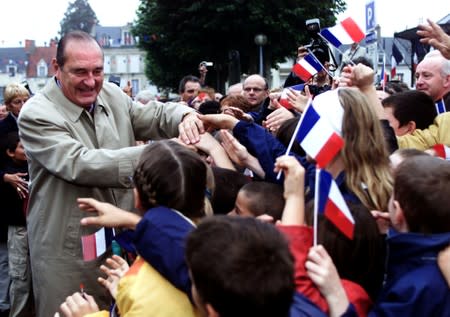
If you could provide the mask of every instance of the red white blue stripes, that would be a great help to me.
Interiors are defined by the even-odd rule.
[[[338,48],[344,44],[350,44],[359,42],[365,38],[365,34],[355,21],[350,17],[344,20],[338,24],[332,27],[323,29],[320,33],[329,43]]]
[[[323,66],[322,65],[312,53],[310,53],[303,58],[301,59],[294,65],[292,70],[294,73],[296,75],[304,81],[306,82],[307,81],[313,76],[322,70]]]
[[[111,244],[113,237],[113,230],[110,228],[102,228],[94,233],[90,235],[86,235],[81,237],[83,257],[83,261],[91,261],[105,253],[107,249]]]
[[[294,107],[289,103],[287,93],[291,90],[295,90],[301,92],[304,90],[304,84],[300,84],[298,85],[292,86],[284,88],[280,97],[279,103],[284,107],[288,109],[292,109]]]
[[[319,167],[325,167],[336,155],[344,146],[344,142],[340,135],[335,131],[329,121],[318,113],[315,109],[312,102],[303,113],[298,132],[296,136],[297,140],[308,155],[314,159]]]
[[[318,212],[323,214],[329,220],[346,236],[350,239],[353,239],[355,221],[337,185],[329,172],[320,169],[318,183],[319,181],[319,187]]]

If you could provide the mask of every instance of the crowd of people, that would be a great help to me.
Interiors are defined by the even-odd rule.
[[[421,41],[435,48],[416,66],[416,90],[395,83],[377,90],[370,62],[366,62],[357,44],[339,69],[341,77],[331,78],[329,53],[318,56],[324,68],[299,91],[288,87],[271,89],[266,78],[252,73],[241,83],[230,86],[224,96],[205,86],[206,65],[201,65],[201,77],[189,75],[179,80],[179,101],[162,103],[146,90],[133,97],[130,85],[121,88],[104,80],[102,47],[87,33],[72,30],[60,40],[52,65],[56,75],[35,95],[20,84],[10,83],[4,91],[4,109],[0,107],[0,192],[4,217],[0,230],[0,316],[130,316],[450,316],[450,114],[450,37],[434,22],[418,26]],[[319,169],[316,161],[292,138],[311,101],[320,114],[337,122],[333,127],[344,143],[335,157]],[[317,214],[318,195],[317,176],[323,168],[331,177],[354,219],[353,237],[343,234],[325,214]],[[298,49],[298,60],[307,54],[302,46]],[[299,81],[291,74],[289,82]]]

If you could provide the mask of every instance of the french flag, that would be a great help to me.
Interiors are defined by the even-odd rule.
[[[395,44],[394,42],[392,47],[391,64],[391,78],[394,78],[396,75],[396,69],[397,67],[403,59],[403,57],[401,53]]]
[[[81,237],[83,257],[83,261],[91,261],[105,253],[107,249],[111,244],[114,236],[113,230],[110,228],[102,228],[96,232],[92,234],[83,236]]]
[[[450,149],[448,146],[441,144],[437,144],[433,146],[434,151],[436,152],[437,156],[446,160],[450,161]]]
[[[318,212],[323,214],[329,220],[346,236],[350,239],[353,239],[355,221],[337,185],[333,179],[330,173],[324,170],[319,170],[319,189]]]
[[[340,135],[334,130],[332,124],[324,117],[323,117],[318,113],[311,102],[305,110],[302,116],[298,132],[296,136],[297,140],[308,155],[315,159],[318,166],[322,168],[326,166],[344,146],[344,141]]]
[[[435,103],[436,111],[438,115],[447,112],[445,103],[443,99],[441,99],[439,100]]]
[[[294,74],[306,82],[307,81],[313,76],[322,70],[323,66],[322,65],[312,53],[308,53],[305,57],[301,59],[294,65],[292,70]]]
[[[323,29],[320,33],[329,43],[338,48],[344,44],[350,44],[354,43],[359,42],[365,38],[365,34],[355,21],[350,17],[349,17],[344,20],[338,24],[332,27]]]
[[[287,94],[291,88],[292,91],[293,90],[301,92],[304,90],[304,84],[300,84],[298,85],[292,86],[284,88],[280,97],[279,103],[284,107],[287,109],[291,109],[294,107],[289,103]]]
[[[383,90],[384,90],[386,85],[387,79],[386,69],[385,64],[385,57],[383,54],[383,62],[381,71],[380,80]]]

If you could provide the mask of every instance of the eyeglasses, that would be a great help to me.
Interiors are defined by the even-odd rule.
[[[12,104],[16,106],[18,106],[24,104],[28,99],[28,98],[26,99],[15,99],[11,101],[11,105]]]
[[[243,89],[246,92],[251,92],[252,90],[256,93],[262,92],[262,91],[266,89],[264,89],[257,87],[247,87]]]
[[[193,89],[188,89],[190,90],[186,90],[186,92],[191,94],[195,92],[197,90]]]

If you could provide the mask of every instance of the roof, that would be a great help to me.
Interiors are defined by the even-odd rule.
[[[419,37],[417,34],[417,27],[409,29],[399,32],[394,33],[394,37],[399,38],[405,39],[410,41],[414,41],[419,39]],[[446,23],[439,23],[439,24],[447,34],[450,34],[450,22]],[[448,15],[448,16],[450,20],[450,15]]]
[[[37,47],[29,54],[28,61],[27,76],[28,78],[37,77],[37,67],[38,63],[42,60],[46,63],[48,70],[48,78],[54,75],[53,67],[51,67],[51,63],[52,59],[56,56],[56,49],[57,49],[56,45],[48,47]]]
[[[25,71],[27,63],[27,58],[26,53],[23,47],[16,47],[12,48],[0,48],[0,73],[7,73],[7,65],[12,65],[17,66],[17,72],[21,73]]]

